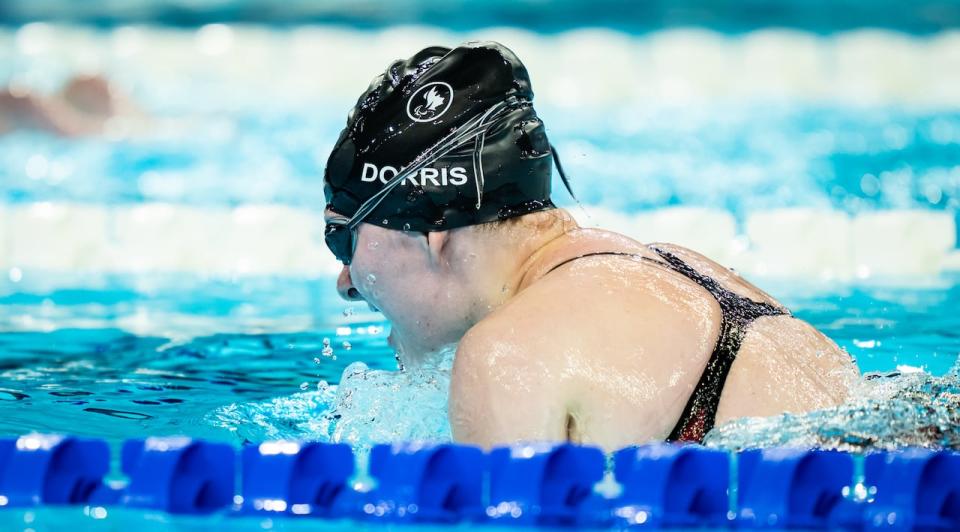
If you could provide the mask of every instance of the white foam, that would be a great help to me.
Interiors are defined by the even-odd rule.
[[[222,276],[279,274],[312,277],[329,274],[339,269],[322,243],[322,218],[311,212],[278,205],[247,205],[231,209],[211,209],[163,204],[145,204],[116,209],[113,231],[115,238],[113,250],[116,259],[113,264],[117,271],[185,271]]]
[[[730,70],[737,61],[737,53],[730,38],[707,30],[679,30],[663,30],[638,41],[636,52],[643,62],[638,88],[649,97],[659,101],[678,102],[701,99],[704,94],[715,94],[721,97],[729,93],[727,78]]]
[[[805,277],[846,280],[853,276],[852,223],[847,215],[836,211],[800,208],[772,210],[753,214],[747,218],[745,225],[749,248],[737,259],[735,266],[740,270],[775,277]]]
[[[224,209],[205,210],[169,204],[155,203],[124,207],[119,207],[114,210],[112,227],[114,260],[110,264],[115,271],[143,272],[150,271],[204,271],[218,262],[216,250],[219,246],[223,227],[230,214]],[[205,261],[213,259],[213,265]]]
[[[678,207],[657,210],[636,216],[638,231],[646,242],[671,242],[694,249],[722,263],[728,262],[737,251],[736,228],[736,221],[730,213],[714,209],[687,207]]]
[[[942,265],[944,270],[947,271],[960,272],[960,250],[955,250],[948,253],[944,258]]]
[[[855,218],[853,225],[854,245],[857,272],[861,276],[927,275],[940,273],[949,253],[953,252],[956,245],[956,232],[955,221],[949,213],[917,210],[883,211],[861,214]]]
[[[643,236],[639,232],[634,219],[630,215],[600,206],[585,206],[583,209],[579,208],[574,208],[569,211],[582,227],[599,228],[611,230],[637,240],[642,240]]]
[[[34,268],[61,270],[104,270],[108,265],[109,259],[108,230],[108,211],[102,207],[78,204],[41,202],[8,207],[8,230],[9,252],[7,259],[9,266],[23,269]]]
[[[333,277],[341,267],[322,242],[323,221],[319,212],[279,205],[249,204],[230,209],[155,203],[114,207],[110,206],[46,203],[0,205],[0,272],[16,267],[23,272],[152,273],[180,272],[225,277],[276,275],[308,278]],[[956,225],[951,213],[919,210],[877,211],[851,217],[839,211],[798,208],[756,212],[747,218],[741,235],[733,216],[724,210],[679,207],[629,214],[602,207],[587,207],[586,213],[576,207],[570,211],[583,226],[608,228],[643,242],[665,241],[687,246],[748,275],[787,278],[846,280],[870,277],[931,276],[945,270],[960,270],[960,252],[956,248]]]
[[[831,76],[828,54],[829,40],[808,33],[786,30],[756,30],[742,38],[736,70],[739,75],[730,76],[729,72],[718,74],[724,79],[729,79],[736,85],[731,93],[751,93],[759,95],[767,94],[774,96],[820,98],[830,94],[831,86],[826,82]]]
[[[497,40],[512,48],[527,65],[540,103],[548,106],[604,109],[612,106],[641,105],[652,100],[679,103],[752,98],[839,102],[860,105],[865,103],[960,107],[960,31],[950,30],[925,36],[866,29],[822,35],[787,29],[765,29],[734,36],[704,29],[668,29],[638,36],[606,29],[578,29],[546,35],[515,28],[493,28],[461,34],[430,26],[397,26],[379,30],[352,30],[331,26],[306,26],[275,30],[243,25],[210,25],[197,30],[128,26],[101,33],[87,28],[41,23],[14,30],[0,30],[0,41],[14,44],[0,49],[0,59],[17,66],[16,79],[38,90],[53,91],[70,72],[103,70],[123,84],[132,85],[166,104],[177,105],[196,97],[187,88],[196,84],[225,88],[211,104],[227,106],[265,100],[299,104],[351,100],[393,60],[413,54],[427,44],[451,46],[470,39]]]
[[[0,204],[0,279],[1,281],[6,274],[4,266],[10,263],[8,256],[10,244],[9,241],[10,225],[8,221],[8,210],[4,205]]]
[[[749,217],[746,225],[749,247],[738,266],[744,270],[774,277],[809,277],[840,280],[862,279],[872,277],[901,277],[934,275],[944,270],[950,254],[955,252],[955,223],[951,213],[917,210],[894,210],[862,213],[852,218],[840,212],[809,209],[783,209],[757,213]]]

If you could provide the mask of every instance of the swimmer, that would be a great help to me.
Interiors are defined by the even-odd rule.
[[[143,119],[143,114],[129,98],[102,76],[73,76],[60,91],[50,96],[41,96],[15,84],[0,88],[0,134],[20,129],[33,129],[70,137],[97,135],[103,133],[109,120],[118,118]]]
[[[655,440],[699,442],[712,427],[744,416],[767,416],[825,408],[841,404],[858,372],[850,357],[831,340],[731,270],[694,251],[672,244],[644,244],[613,232],[579,227],[571,215],[550,201],[553,162],[569,191],[570,187],[534,107],[531,84],[525,67],[511,51],[496,42],[468,43],[454,49],[432,47],[390,65],[360,97],[329,158],[325,172],[326,244],[344,265],[337,282],[338,292],[349,301],[366,300],[393,324],[389,339],[404,366],[424,365],[445,346],[456,344],[448,412],[455,441],[486,446],[524,441],[569,441],[599,445],[609,450]]]

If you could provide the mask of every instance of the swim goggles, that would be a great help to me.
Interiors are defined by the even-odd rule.
[[[474,168],[477,191],[477,208],[480,206],[484,181],[481,154],[486,133],[491,126],[505,117],[510,109],[518,103],[514,97],[506,101],[497,103],[479,115],[469,120],[456,130],[448,134],[423,152],[406,167],[386,183],[383,188],[364,202],[350,219],[331,220],[326,224],[324,234],[326,244],[336,258],[346,266],[350,265],[356,248],[358,227],[384,200],[402,181],[449,153],[466,145],[470,142],[474,142]]]

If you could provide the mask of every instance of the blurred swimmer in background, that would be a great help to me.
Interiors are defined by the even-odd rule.
[[[41,95],[14,83],[0,88],[0,134],[22,129],[38,130],[69,137],[97,135],[103,133],[109,121],[119,119],[141,120],[145,116],[132,100],[104,77],[94,76],[75,76],[69,79],[60,91],[48,96]]]
[[[644,244],[610,231],[580,228],[571,215],[551,202],[551,177],[554,161],[566,187],[571,188],[532,104],[533,94],[526,68],[511,51],[496,42],[468,43],[454,49],[432,47],[390,65],[360,97],[328,160],[325,172],[326,243],[343,265],[337,289],[348,301],[364,300],[382,312],[392,325],[390,340],[403,367],[422,365],[445,346],[457,344],[450,391],[449,416],[455,440],[487,446],[520,441],[566,440],[598,444],[608,449],[654,440],[700,441],[713,426],[737,418],[821,409],[842,403],[859,372],[850,357],[835,343],[734,272],[693,251],[673,244]]]

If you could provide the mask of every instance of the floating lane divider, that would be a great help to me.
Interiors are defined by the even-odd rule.
[[[105,441],[48,435],[32,435],[14,439],[0,439],[0,506],[20,507],[47,504],[84,504],[91,500],[96,492],[104,490],[103,477],[108,473],[110,466],[110,454],[108,445]]]
[[[227,444],[206,442],[183,437],[165,437],[127,440],[122,447],[122,471],[131,481],[121,492],[119,499],[126,506],[161,510],[172,513],[199,514],[214,512],[232,503],[234,498],[236,456],[233,447]]]
[[[348,483],[355,471],[354,457],[351,448],[345,444],[302,443],[279,441],[246,446],[242,452],[242,504],[241,509],[242,513],[272,512],[329,517],[338,517],[336,503],[347,490]]]
[[[463,520],[472,521],[478,520],[483,512],[483,487],[486,457],[478,447],[448,444],[413,444],[377,445],[371,451],[369,468],[370,474],[379,484],[370,493],[368,499],[363,505],[363,515],[377,519],[382,518],[393,521],[404,521],[449,523]]]
[[[674,445],[661,443],[620,450],[614,456],[614,472],[616,480],[622,487],[622,494],[612,502],[617,526],[646,525],[657,527],[719,527],[728,525],[730,459],[727,452],[690,445]]]
[[[876,454],[867,457],[865,464],[865,484],[875,487],[875,499],[864,511],[866,526],[880,528],[908,528],[934,530],[960,530],[960,454],[936,452],[922,449],[910,449],[898,453]]]
[[[843,488],[850,485],[854,470],[852,455],[831,451],[814,452],[794,449],[745,450],[738,455],[739,503],[738,525],[749,528],[798,528],[802,529],[833,528],[838,524],[831,519],[843,500]]]
[[[733,453],[691,445],[652,444],[624,449],[612,455],[612,471],[607,471],[607,458],[599,448],[566,444],[534,444],[495,448],[489,452],[467,445],[405,443],[373,447],[369,462],[370,483],[353,481],[358,476],[354,454],[347,445],[280,441],[246,446],[238,453],[232,445],[175,437],[137,439],[124,442],[120,463],[126,482],[104,482],[110,471],[110,448],[104,440],[34,434],[13,438],[0,438],[0,507],[21,509],[46,505],[121,506],[185,514],[265,515],[298,518],[349,519],[375,524],[469,523],[513,527],[673,528],[811,529],[858,530],[882,528],[893,529],[960,530],[960,453],[911,449],[860,456],[834,451],[776,448]]]
[[[591,498],[594,486],[602,479],[605,467],[604,453],[598,448],[565,444],[540,444],[495,448],[489,453],[489,504],[485,512],[491,521],[512,525],[544,525],[548,526],[581,525],[589,526],[597,521]]]

